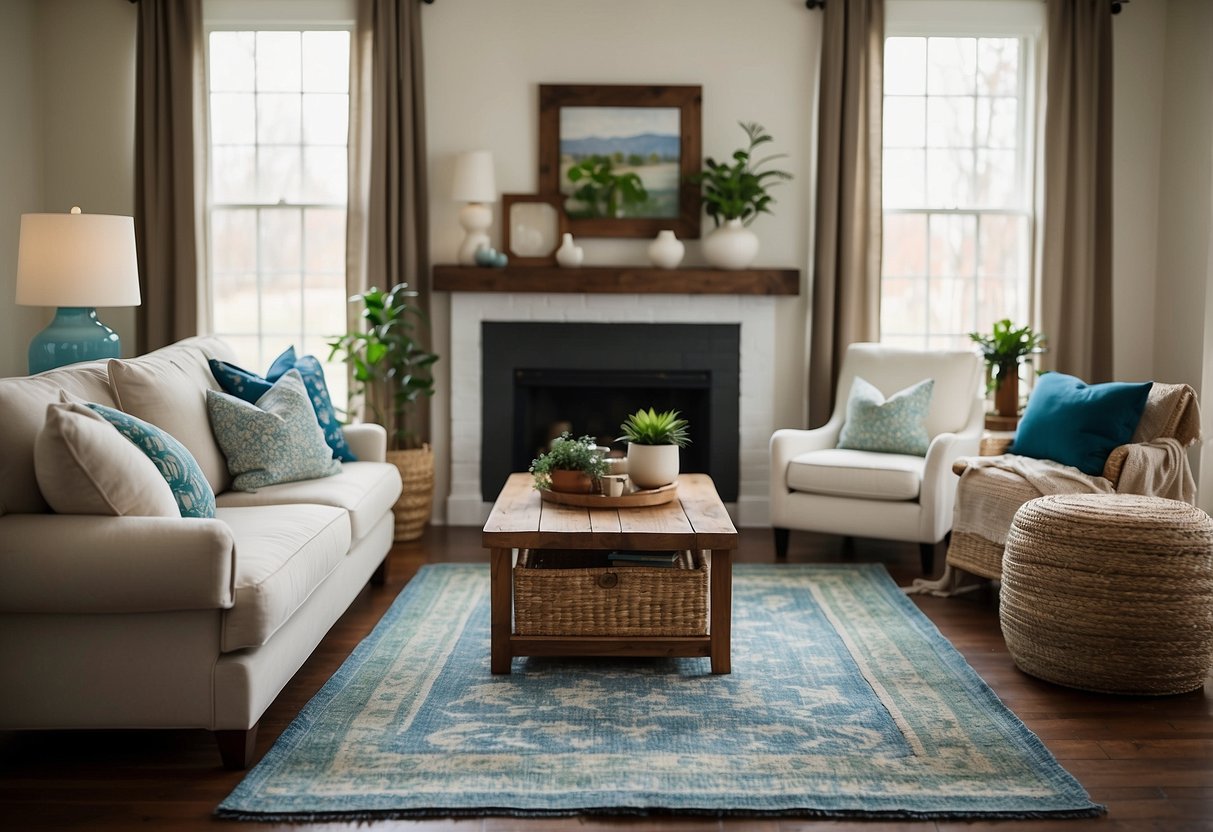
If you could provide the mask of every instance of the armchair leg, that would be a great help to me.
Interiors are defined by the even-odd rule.
[[[777,560],[786,560],[789,542],[790,529],[773,527],[774,538],[775,554]]]
[[[218,730],[213,732],[217,743],[224,768],[231,770],[242,770],[247,768],[253,761],[256,739],[259,723],[246,730]]]
[[[924,575],[929,576],[933,574],[934,568],[935,552],[937,543],[919,543],[920,553],[921,568]]]

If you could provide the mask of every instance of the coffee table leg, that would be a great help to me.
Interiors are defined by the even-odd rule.
[[[512,633],[512,549],[494,548],[491,552],[491,587],[490,591],[491,613],[491,673],[496,674],[507,674],[511,673],[512,655],[510,640]]]
[[[710,640],[711,669],[714,674],[731,674],[731,550],[713,550],[711,554],[710,573]]]

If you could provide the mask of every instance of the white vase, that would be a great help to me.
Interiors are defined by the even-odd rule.
[[[742,224],[739,219],[730,219],[710,233],[703,243],[703,250],[705,258],[709,264],[721,269],[737,270],[747,268],[754,260],[758,252],[759,244],[757,236]]]
[[[641,445],[629,443],[627,457],[628,473],[634,485],[641,489],[657,488],[675,482],[679,472],[679,448],[675,445]]]
[[[583,249],[575,244],[571,233],[564,233],[562,239],[562,244],[556,251],[555,255],[557,262],[561,267],[568,268],[575,268],[580,266],[583,260],[584,254]]]
[[[648,248],[648,256],[654,266],[664,269],[674,269],[679,265],[685,254],[685,244],[678,240],[672,230],[660,230],[657,236],[650,244]]]

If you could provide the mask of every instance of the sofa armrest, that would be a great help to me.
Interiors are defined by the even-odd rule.
[[[0,516],[0,612],[45,613],[122,613],[230,608],[234,602],[235,552],[229,526],[216,519],[29,514]]]
[[[803,453],[835,447],[840,433],[842,424],[841,420],[832,419],[818,428],[809,430],[788,428],[776,430],[769,441],[769,479],[770,493],[773,499],[788,492],[787,483],[787,468],[791,459]]]
[[[386,461],[387,435],[385,428],[377,424],[371,423],[357,423],[343,426],[342,431],[349,447],[356,458],[360,461],[371,461],[382,462]]]

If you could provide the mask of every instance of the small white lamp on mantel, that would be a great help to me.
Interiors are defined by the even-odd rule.
[[[137,306],[141,303],[133,217],[83,213],[75,206],[69,214],[53,213],[24,214],[21,218],[16,287],[17,305],[58,307],[53,321],[30,342],[28,371],[33,374],[72,363],[120,356],[120,336],[97,319],[96,306]]]
[[[460,154],[456,160],[452,196],[455,201],[467,203],[459,210],[459,221],[466,233],[458,251],[458,262],[462,265],[474,265],[477,248],[490,245],[488,230],[492,222],[492,210],[490,205],[497,200],[493,158],[490,151],[478,150]]]

